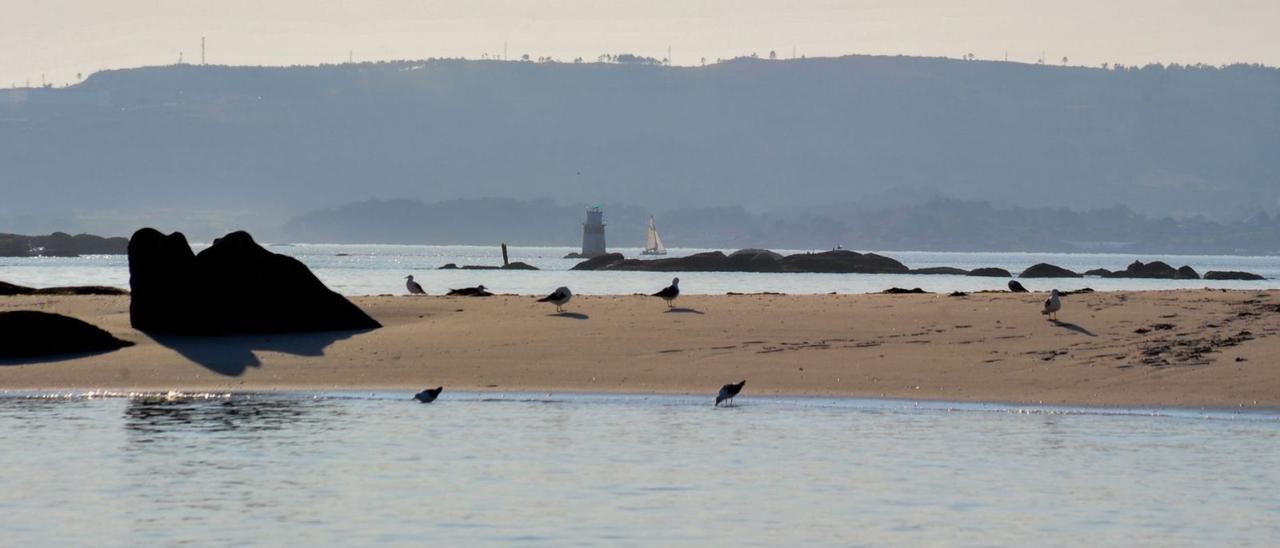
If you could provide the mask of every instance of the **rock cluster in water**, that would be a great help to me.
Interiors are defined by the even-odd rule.
[[[772,251],[760,249],[743,249],[727,255],[719,251],[699,253],[683,257],[656,259],[628,259],[620,253],[612,253],[591,258],[574,266],[572,270],[603,271],[652,271],[671,272],[704,271],[708,272],[859,273],[884,274],[953,275],[1012,278],[1013,274],[1006,269],[990,267],[969,270],[945,266],[911,269],[895,259],[875,254],[840,250],[784,256]],[[1185,265],[1176,269],[1161,261],[1146,263],[1135,261],[1124,270],[1093,269],[1081,274],[1059,266],[1041,262],[1024,270],[1017,278],[1080,278],[1087,275],[1112,278],[1201,279],[1195,269]],[[1212,272],[1205,275],[1205,279],[1261,280],[1265,278],[1253,274],[1240,272]]]
[[[594,258],[574,266],[574,270],[653,271],[671,272],[686,271],[737,272],[885,273],[898,274],[907,273],[911,270],[897,260],[872,253],[860,253],[844,250],[838,250],[816,253],[804,253],[785,256],[766,250],[741,250],[730,255],[718,251],[699,253],[684,257],[645,260],[624,258],[621,254],[610,254]]]
[[[165,235],[151,228],[136,231],[128,244],[131,296],[130,312],[132,325],[139,330],[158,333],[199,335],[360,330],[382,326],[345,298],[329,289],[302,263],[294,258],[269,252],[260,246],[245,232],[234,232],[214,241],[208,248],[195,255],[181,232]]]
[[[1108,278],[1132,278],[1155,279],[1200,279],[1199,274],[1191,267],[1185,265],[1176,269],[1161,261],[1155,261],[1148,263],[1143,263],[1139,261],[1134,261],[1123,271],[1111,271],[1099,268],[1087,271],[1084,275],[1097,276]]]

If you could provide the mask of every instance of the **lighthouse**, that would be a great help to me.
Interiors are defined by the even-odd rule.
[[[606,254],[605,227],[602,208],[598,205],[589,208],[587,212],[587,219],[583,226],[582,248],[581,257],[590,258]]]

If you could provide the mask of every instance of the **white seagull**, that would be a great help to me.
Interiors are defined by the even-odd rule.
[[[652,295],[664,299],[667,303],[669,307],[673,307],[673,301],[680,295],[680,290],[678,286],[679,282],[679,278],[677,277],[672,280],[671,285]]]
[[[1053,289],[1051,292],[1051,296],[1045,301],[1042,311],[1041,310],[1042,315],[1051,315],[1050,320],[1057,321],[1056,313],[1061,309],[1060,295],[1057,289]]]
[[[411,294],[425,294],[425,292],[420,284],[414,281],[414,275],[409,275],[405,277],[406,281],[406,285],[407,291]]]
[[[558,313],[563,311],[562,307],[570,301],[573,295],[569,288],[563,286],[558,288],[548,296],[538,299],[537,302],[549,302],[555,305]]]

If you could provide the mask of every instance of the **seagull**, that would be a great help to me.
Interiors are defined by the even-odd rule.
[[[414,275],[409,275],[405,277],[406,281],[406,288],[410,294],[425,294],[425,292],[420,284],[414,281]]]
[[[1008,287],[1011,292],[1020,293],[1024,293],[1029,291],[1016,280],[1010,280],[1008,283]]]
[[[443,387],[438,387],[434,389],[426,389],[414,395],[414,399],[422,403],[430,403],[436,400],[443,390]]]
[[[1057,289],[1052,289],[1050,298],[1044,302],[1044,306],[1041,312],[1044,315],[1051,315],[1050,320],[1057,321],[1056,313],[1061,309],[1060,295]]]
[[[673,279],[671,285],[652,295],[664,299],[667,303],[669,307],[673,306],[673,302],[679,295],[680,291],[678,286],[679,282],[679,277]]]
[[[537,302],[549,302],[555,305],[558,312],[563,312],[562,307],[570,301],[573,295],[569,288],[563,286],[558,288],[548,296],[538,299]]]
[[[725,384],[720,390],[716,398],[714,406],[718,406],[723,402],[727,401],[726,406],[731,406],[733,398],[738,395],[744,386],[746,381],[744,380],[735,384]]]
[[[487,291],[486,287],[483,284],[478,286],[459,289],[452,289],[446,294],[450,296],[466,296],[483,297],[492,296],[493,294]]]

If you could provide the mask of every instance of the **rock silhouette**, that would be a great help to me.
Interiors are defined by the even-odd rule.
[[[342,296],[330,290],[304,265],[294,258],[269,252],[260,246],[245,232],[234,232],[214,241],[213,245],[195,255],[181,233],[166,235],[149,227],[135,231],[128,248],[132,296],[130,306],[131,324],[139,330],[158,333],[196,335],[329,331],[373,329],[382,326]]]
[[[133,343],[116,338],[106,331],[81,320],[61,315],[35,311],[0,312],[0,359],[17,359],[72,354],[110,351],[133,345]]]
[[[1046,263],[1038,263],[1024,270],[1019,276],[1019,278],[1078,278],[1083,276],[1070,270],[1054,265]]]

